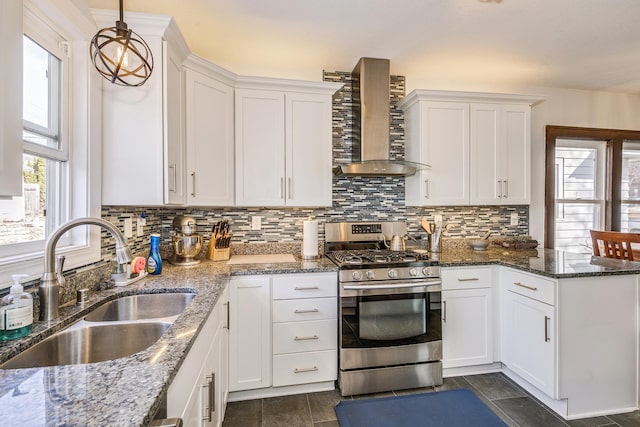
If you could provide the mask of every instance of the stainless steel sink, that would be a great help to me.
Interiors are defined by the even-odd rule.
[[[55,334],[23,352],[1,365],[0,369],[11,369],[92,363],[116,359],[128,356],[143,350],[155,343],[172,324],[168,322],[136,322],[77,327],[71,327]]]
[[[159,319],[177,316],[183,312],[196,295],[192,293],[163,293],[161,294],[145,294],[122,297],[108,302],[97,308],[86,316],[85,320],[90,322],[121,321],[153,319]]]

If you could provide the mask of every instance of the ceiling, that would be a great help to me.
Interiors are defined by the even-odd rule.
[[[391,73],[407,76],[407,89],[489,90],[509,86],[556,87],[640,93],[640,0],[295,0],[125,0],[125,22],[128,10],[170,15],[174,17],[191,51],[237,74],[300,79],[321,80],[323,70],[350,71],[361,56],[391,59]],[[87,0],[90,8],[117,9],[117,0]]]

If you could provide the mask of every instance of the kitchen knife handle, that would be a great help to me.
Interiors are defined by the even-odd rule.
[[[191,173],[192,181],[192,194],[191,192],[192,197],[196,197],[196,173],[195,171]]]
[[[291,199],[292,199],[292,179],[290,176],[288,179],[288,198]]]
[[[498,186],[498,198],[502,198],[503,189],[502,180],[498,180],[497,182]]]
[[[280,198],[283,199],[284,199],[284,179],[282,176],[280,179]]]

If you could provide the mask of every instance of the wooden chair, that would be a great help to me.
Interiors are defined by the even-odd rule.
[[[610,258],[629,260],[634,261],[634,251],[630,244],[635,243],[640,244],[640,233],[631,233],[608,231],[604,231],[590,230],[592,239],[593,251],[595,256],[602,256]]]

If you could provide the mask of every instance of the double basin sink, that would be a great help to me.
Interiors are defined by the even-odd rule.
[[[1,365],[0,369],[12,369],[92,363],[116,359],[132,355],[146,349],[156,342],[195,297],[195,293],[163,293],[159,294],[144,294],[121,297],[99,306],[79,321],[36,344]]]

